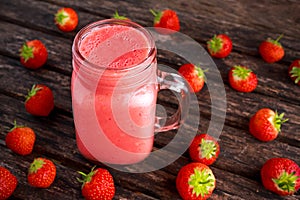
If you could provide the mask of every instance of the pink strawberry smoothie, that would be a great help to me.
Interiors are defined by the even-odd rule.
[[[73,62],[74,70],[72,76],[72,102],[76,134],[77,145],[80,151],[86,158],[104,163],[117,164],[130,164],[138,162],[146,158],[152,150],[154,134],[154,126],[156,99],[157,95],[156,76],[156,58],[147,59],[151,50],[148,40],[140,31],[128,26],[118,25],[107,25],[100,28],[95,28],[88,32],[80,44],[79,51],[88,63],[94,67],[88,69],[84,66],[86,63]]]

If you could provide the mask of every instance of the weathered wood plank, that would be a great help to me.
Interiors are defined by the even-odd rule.
[[[40,30],[44,29],[48,31],[58,33],[62,35],[56,28],[53,23],[53,15],[60,6],[70,6],[80,11],[80,23],[77,30],[84,25],[92,21],[105,18],[110,18],[116,10],[144,26],[152,26],[153,17],[149,11],[150,8],[159,9],[170,8],[176,10],[181,20],[181,31],[202,43],[206,42],[213,34],[225,32],[231,36],[234,42],[234,49],[253,55],[258,55],[257,48],[260,42],[268,37],[275,37],[282,33],[286,34],[282,41],[283,45],[286,49],[286,55],[284,61],[288,62],[300,56],[296,50],[300,48],[300,43],[294,41],[299,41],[300,37],[297,36],[300,28],[298,23],[299,18],[298,14],[299,4],[293,1],[287,3],[284,1],[273,1],[270,3],[265,0],[258,4],[249,2],[244,0],[234,4],[228,1],[223,1],[217,0],[208,2],[204,1],[194,1],[187,3],[182,0],[174,2],[148,1],[139,2],[138,8],[135,1],[116,1],[112,2],[108,1],[83,1],[54,1],[45,2],[25,1],[18,2],[16,1],[4,1],[1,6],[4,12],[0,12],[9,20],[19,21],[20,24],[30,22],[30,26],[36,26]],[[33,18],[25,14],[29,9],[36,9],[36,20],[32,22]],[[75,33],[64,34],[72,37]],[[284,13],[289,13],[284,17],[280,17]],[[102,17],[96,17],[97,15]]]

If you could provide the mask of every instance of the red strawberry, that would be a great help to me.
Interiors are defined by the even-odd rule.
[[[282,124],[288,120],[283,118],[284,117],[284,113],[278,115],[278,113],[268,108],[264,108],[259,110],[251,117],[249,125],[249,130],[252,135],[258,139],[265,142],[274,140],[278,135],[278,134],[281,130],[280,129]]]
[[[52,161],[49,160],[44,158],[36,158],[31,164],[29,169],[27,179],[29,184],[34,187],[43,188],[48,188],[53,182],[56,176],[56,168]]]
[[[198,92],[203,88],[205,81],[206,78],[205,77],[204,71],[198,66],[189,63],[181,66],[178,71],[187,81],[191,87],[191,92]]]
[[[207,49],[211,56],[218,58],[224,58],[228,56],[231,53],[232,49],[232,42],[230,38],[230,37],[225,34],[220,34],[218,35],[214,35],[214,37],[207,42]]]
[[[297,192],[297,191],[300,187],[300,167],[293,161],[287,158],[271,158],[264,164],[261,170],[261,179],[263,184],[266,189],[278,194],[282,196],[291,195]]]
[[[37,85],[33,85],[26,98],[25,104],[25,108],[27,112],[33,115],[40,116],[48,116],[54,107],[54,99],[53,94],[50,88],[44,85],[39,84]]]
[[[299,60],[295,60],[294,63],[293,61],[288,70],[288,72],[290,77],[294,82],[296,84],[300,85],[300,59],[297,59]]]
[[[269,38],[261,43],[259,47],[259,52],[263,59],[265,61],[268,63],[273,63],[278,61],[282,59],[284,55],[284,50],[282,46],[279,42],[283,35],[281,35],[275,40]]]
[[[253,71],[246,67],[237,65],[231,68],[228,75],[229,79],[229,82],[232,88],[240,92],[251,92],[256,88],[257,84],[257,79],[256,75]]]
[[[155,11],[151,9],[150,11],[154,16],[154,26],[159,33],[164,34],[171,34],[180,30],[180,25],[179,20],[177,14],[174,10],[167,9],[162,11]],[[166,30],[167,29],[169,30]]]
[[[13,193],[17,186],[18,181],[17,180],[17,179],[9,170],[4,167],[1,167],[0,165],[0,200],[8,199]]]
[[[48,57],[48,53],[46,48],[43,43],[39,40],[30,40],[32,41],[28,41],[24,44],[23,45],[20,50],[20,58],[21,64],[28,68],[33,69],[37,69],[43,66],[46,62]]]
[[[55,23],[58,28],[62,31],[65,32],[69,32],[74,30],[78,24],[78,16],[75,10],[71,8],[60,8],[55,15]]]
[[[218,143],[214,138],[207,134],[199,134],[201,135],[196,135],[191,144],[189,148],[189,154],[192,160],[196,162],[199,162],[204,164],[209,165],[213,164],[216,160],[220,152],[220,148]]]
[[[210,197],[216,185],[216,180],[213,173],[210,168],[206,165],[202,164],[203,163],[193,162],[195,163],[190,163],[182,167],[179,172],[176,179],[176,188],[183,200],[205,200]]]
[[[113,178],[109,171],[105,169],[99,168],[94,170],[95,166],[88,175],[82,172],[78,172],[83,176],[83,180],[78,179],[78,181],[82,182],[83,183],[82,188],[82,194],[85,198],[87,200],[96,200],[98,199],[109,200],[113,198],[115,193],[115,188]]]
[[[36,137],[35,133],[34,132],[31,128],[23,126],[18,126],[15,120],[14,125],[14,126],[9,132],[6,136],[5,142],[6,142],[7,147],[13,151],[14,152],[21,155],[28,155],[32,152]]]
[[[118,12],[117,10],[113,16],[114,19],[125,20],[130,20],[130,19],[124,16],[120,16],[118,13]]]

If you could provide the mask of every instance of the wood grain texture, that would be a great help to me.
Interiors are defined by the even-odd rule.
[[[94,164],[82,157],[76,147],[70,90],[72,67],[71,45],[76,32],[89,23],[98,20],[110,18],[115,10],[146,27],[153,26],[153,17],[149,11],[150,8],[157,9],[171,8],[177,11],[181,25],[181,32],[188,35],[206,49],[206,41],[216,33],[226,33],[232,38],[234,47],[230,56],[224,59],[214,59],[223,82],[226,93],[227,107],[218,107],[225,97],[218,97],[215,109],[216,113],[212,116],[212,99],[214,92],[206,85],[202,91],[196,94],[200,111],[200,118],[197,130],[193,126],[197,121],[187,124],[186,134],[208,132],[212,117],[222,122],[222,113],[226,112],[225,122],[219,140],[221,151],[219,158],[211,167],[217,179],[217,186],[210,199],[243,199],[247,200],[260,199],[282,199],[295,200],[300,198],[299,190],[294,196],[282,198],[264,189],[261,183],[259,174],[261,167],[266,160],[273,157],[288,157],[300,165],[300,88],[290,80],[287,74],[287,69],[292,60],[300,58],[300,3],[296,0],[233,1],[229,0],[196,1],[162,1],[156,0],[136,1],[132,0],[126,1],[119,0],[115,1],[97,0],[78,1],[58,0],[0,0],[0,103],[0,165],[8,168],[19,180],[18,186],[11,199],[81,199],[80,184],[76,179],[79,175],[78,170],[88,172]],[[116,187],[115,199],[180,199],[175,186],[176,176],[180,168],[191,161],[187,151],[169,166],[153,172],[132,174],[118,171],[98,163],[98,167],[106,167],[113,175]],[[249,119],[259,108],[268,107],[283,113],[290,120],[282,125],[282,131],[276,140],[266,143],[260,142],[251,136],[248,129]],[[49,117],[35,117],[25,112],[24,104],[25,96],[34,83],[44,83],[52,89],[55,97],[55,108]],[[37,139],[33,153],[28,156],[19,156],[10,151],[5,144],[5,137],[12,125],[15,118],[18,123],[28,125],[37,133]],[[48,189],[31,188],[26,181],[28,167],[34,158],[42,156],[47,157],[55,162],[58,172],[54,184]],[[38,38],[44,43],[50,54],[45,66],[37,70],[28,70],[21,65],[19,59],[19,50],[24,41]],[[227,75],[230,68],[236,64],[249,66],[257,75],[259,83],[257,88],[251,93],[238,93],[229,86]],[[267,64],[261,59],[257,51],[259,43],[268,37],[276,37],[281,33],[285,34],[281,41],[285,51],[285,57],[279,63]],[[79,24],[75,31],[68,33],[60,32],[53,23],[55,11],[62,6],[73,7],[79,14]],[[169,113],[174,113],[178,106],[176,97],[167,91],[160,94],[158,103],[166,108]],[[159,63],[168,65],[177,70],[186,60],[164,52],[159,52],[158,59]],[[160,149],[168,144],[178,132],[174,130],[155,135],[154,150]],[[212,69],[206,73],[212,85],[217,78]],[[182,142],[166,153],[170,156],[176,153]],[[197,117],[199,113],[191,111],[190,118]],[[212,133],[219,131],[212,127]]]

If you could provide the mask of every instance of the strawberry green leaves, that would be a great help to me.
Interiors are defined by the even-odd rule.
[[[30,58],[34,58],[33,51],[34,48],[29,46],[25,43],[26,44],[22,44],[24,45],[22,46],[20,55],[24,60],[24,62],[27,62]]]
[[[288,119],[284,119],[284,113],[278,114],[277,110],[275,113],[275,115],[273,121],[273,123],[275,127],[278,132],[281,132],[281,125],[287,121],[288,121]]]
[[[275,184],[282,190],[289,192],[294,192],[295,190],[296,181],[299,177],[295,175],[295,172],[290,173],[290,174],[285,171],[283,171],[283,172],[278,179],[274,178],[272,179]]]
[[[217,148],[216,144],[215,143],[215,142],[208,140],[207,140],[204,138],[201,139],[201,144],[199,146],[200,149],[199,150],[201,153],[201,155],[203,158],[210,159],[215,156],[216,156]]]
[[[29,100],[31,97],[35,96],[38,91],[42,89],[41,87],[38,87],[34,84],[31,89],[28,93],[26,97],[26,98],[25,102]]]
[[[204,196],[208,194],[209,194],[209,188],[214,187],[215,181],[215,179],[210,170],[204,170],[206,169],[200,170],[196,168],[194,169],[194,173],[190,176],[188,184],[192,189],[192,194],[194,194],[198,197],[199,196]]]
[[[251,69],[243,67],[239,65],[235,66],[234,65],[233,74],[233,75],[241,79],[245,79],[248,78],[249,74],[253,71]]]

